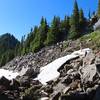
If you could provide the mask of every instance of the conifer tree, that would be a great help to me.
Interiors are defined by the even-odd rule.
[[[60,41],[61,36],[60,31],[60,18],[55,16],[54,16],[50,29],[47,35],[46,45],[47,43],[47,45],[54,44]]]
[[[100,0],[98,2],[98,6],[97,13],[99,19],[100,17]]]
[[[91,18],[91,14],[90,9],[88,15],[89,21]]]
[[[41,43],[42,41],[44,45],[45,40],[46,40],[49,27],[47,23],[47,20],[46,19],[42,17],[39,29],[40,37],[41,39]]]
[[[61,27],[60,25],[61,31],[61,36],[62,40],[66,40],[70,29],[70,17],[66,16],[65,16],[64,20],[61,21]]]
[[[80,33],[85,32],[86,24],[86,20],[84,16],[84,13],[82,9],[80,9],[79,14],[79,23],[80,27],[79,25],[80,31]]]
[[[69,37],[70,38],[72,39],[77,38],[80,36],[79,29],[79,11],[77,1],[75,0],[74,5],[73,15],[71,17],[71,25]]]
[[[49,27],[45,18],[43,17],[42,17],[39,28],[38,29],[38,30],[35,35],[34,38],[33,42],[31,42],[31,48],[33,52],[36,52],[40,49],[45,46],[45,44],[44,46],[47,36],[48,29]]]

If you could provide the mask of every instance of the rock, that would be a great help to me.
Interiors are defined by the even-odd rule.
[[[52,86],[48,85],[46,87],[45,85],[44,91],[48,93],[49,94],[53,93],[53,89]]]
[[[30,80],[28,76],[25,76],[21,77],[19,81],[21,86],[26,87],[30,87]]]
[[[82,87],[80,85],[80,80],[76,80],[74,81],[70,84],[70,90],[75,90]]]
[[[25,90],[25,91],[21,98],[23,99],[21,100],[39,100],[37,99],[41,97],[40,91],[36,91],[38,90],[43,86],[41,85],[35,85],[31,87]]]
[[[87,83],[89,81],[93,81],[93,78],[96,74],[96,65],[94,64],[90,65],[88,65],[84,67],[80,70],[80,72],[82,76],[81,75],[82,79],[81,77],[82,82]]]
[[[36,78],[39,73],[39,70],[35,70],[31,68],[27,70],[24,76],[27,76],[31,78]]]
[[[50,99],[51,100],[58,100],[61,94],[61,93],[56,91],[52,96]]]
[[[87,54],[83,59],[83,67],[87,65],[90,65],[95,63],[95,55],[91,52]]]
[[[62,95],[59,100],[89,100],[87,94],[85,93],[73,93],[75,94],[66,95]]]
[[[0,93],[2,93],[7,90],[5,86],[1,85],[0,86]]]
[[[94,30],[99,30],[100,28],[100,19],[95,23],[94,28]]]
[[[40,85],[41,83],[37,80],[33,80],[30,82],[32,86],[35,85]]]
[[[65,94],[69,91],[70,87],[66,87],[63,91],[64,95]]]
[[[49,98],[48,97],[44,97],[39,100],[49,100]]]
[[[93,100],[100,100],[100,86],[96,89],[96,93]]]
[[[17,80],[13,79],[10,84],[10,89],[13,90],[18,90],[20,86],[20,84]]]
[[[96,61],[95,62],[97,70],[97,71],[100,77],[100,57],[96,57]]]
[[[12,100],[10,99],[9,99],[7,95],[3,94],[0,94],[0,100]],[[13,98],[13,100],[14,100],[14,99]]]
[[[72,81],[72,77],[68,75],[69,76],[67,76],[62,79],[62,83],[68,86]]]
[[[10,81],[4,77],[1,77],[0,81],[0,85],[7,87],[5,88],[8,89],[9,89],[10,85]]]

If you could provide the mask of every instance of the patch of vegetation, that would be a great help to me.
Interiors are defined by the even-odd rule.
[[[100,47],[100,31],[97,31],[93,32],[89,34],[82,36],[80,39],[81,43],[83,41],[87,43],[88,44],[90,44],[89,47],[93,47],[93,49],[99,49]]]

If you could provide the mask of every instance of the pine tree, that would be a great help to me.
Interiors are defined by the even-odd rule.
[[[60,41],[61,41],[61,37],[60,28],[60,18],[55,16],[54,16],[50,29],[47,35],[46,45],[47,43],[47,45],[54,44]]]
[[[60,25],[61,31],[61,38],[62,40],[66,40],[70,29],[70,17],[66,16],[65,17],[63,21],[61,21],[61,27]]]
[[[69,37],[70,38],[72,39],[77,38],[80,36],[79,29],[79,11],[77,1],[75,0],[74,6],[73,15],[71,17],[71,25]]]
[[[42,17],[39,29],[40,37],[41,39],[41,43],[42,41],[44,45],[45,40],[46,40],[49,27],[47,23],[47,20],[46,19]]]
[[[34,39],[31,43],[31,47],[30,47],[33,52],[37,52],[39,50],[43,47],[45,46],[45,42],[47,37],[48,29],[49,27],[45,18],[43,17],[42,17],[39,28],[38,29],[34,37]]]
[[[100,0],[98,2],[98,6],[97,13],[99,19],[100,17]]]
[[[35,26],[33,31],[32,27],[31,30],[27,37],[26,42],[25,40],[25,45],[26,53],[31,52],[29,51],[33,51],[32,50],[31,46],[32,48],[31,44],[34,40],[35,36],[36,35],[38,31],[38,27],[36,26]]]
[[[88,17],[90,21],[91,18],[91,11],[89,9]]]
[[[86,31],[85,28],[86,30],[86,20],[84,16],[84,13],[82,9],[80,9],[79,14],[79,23],[80,27],[79,25],[80,29],[80,33],[82,33]]]

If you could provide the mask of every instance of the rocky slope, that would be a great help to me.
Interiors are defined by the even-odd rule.
[[[98,96],[100,89],[100,83],[99,79],[100,73],[100,52],[96,50],[96,53],[93,51],[85,56],[83,57],[78,57],[74,59],[72,59],[68,61],[57,70],[60,72],[60,77],[47,83],[47,85],[44,85],[42,84],[38,81],[33,80],[40,72],[40,68],[48,64],[58,58],[72,53],[74,51],[79,49],[80,40],[75,40],[77,41],[69,41],[65,42],[65,41],[49,47],[44,48],[40,51],[39,52],[34,54],[32,53],[29,54],[21,57],[17,57],[13,59],[13,60],[1,68],[3,68],[15,71],[15,72],[19,72],[22,76],[18,76],[17,78],[10,81],[4,77],[3,76],[0,80],[0,99],[3,100],[86,100],[99,100],[99,94]],[[82,46],[83,48],[87,47],[91,44],[90,39],[88,42],[88,40],[84,42]]]

